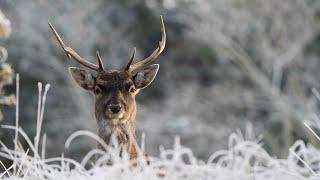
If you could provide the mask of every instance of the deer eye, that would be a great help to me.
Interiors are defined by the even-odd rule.
[[[136,91],[134,86],[132,85],[127,85],[126,88],[127,91],[131,93],[134,93]]]
[[[134,93],[136,90],[132,85],[129,89],[129,92]]]
[[[99,95],[102,91],[101,90],[97,85],[94,89],[94,93],[95,95]]]

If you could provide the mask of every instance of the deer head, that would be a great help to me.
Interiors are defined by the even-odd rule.
[[[164,50],[166,42],[166,34],[162,16],[160,16],[161,30],[162,38],[158,46],[150,56],[144,59],[134,63],[135,58],[136,48],[134,48],[127,65],[119,70],[105,69],[98,51],[97,51],[96,56],[98,65],[92,63],[81,57],[72,49],[66,46],[57,32],[51,24],[49,23],[50,28],[69,59],[73,58],[74,60],[93,71],[94,72],[82,68],[70,67],[69,72],[77,84],[84,89],[93,93],[95,97],[95,115],[98,123],[99,133],[100,137],[104,139],[108,144],[111,134],[115,134],[118,138],[119,143],[128,143],[128,149],[131,159],[136,157],[135,143],[135,127],[136,105],[135,98],[139,90],[146,88],[154,79],[159,69],[159,64],[152,64],[162,52]]]

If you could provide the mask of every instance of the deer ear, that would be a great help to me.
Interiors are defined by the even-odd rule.
[[[69,70],[70,73],[73,78],[79,86],[87,90],[92,90],[94,88],[95,84],[95,78],[91,73],[86,70],[74,67],[70,67]]]
[[[137,89],[143,89],[147,87],[154,79],[159,69],[159,64],[152,64],[142,69],[138,72],[136,74],[134,77],[134,83]]]

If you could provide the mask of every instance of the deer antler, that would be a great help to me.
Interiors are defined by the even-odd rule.
[[[164,24],[162,16],[160,16],[161,32],[162,38],[160,42],[159,40],[159,45],[150,56],[134,64],[130,64],[133,62],[135,52],[135,48],[132,55],[127,66],[126,65],[126,70],[130,72],[132,72],[136,70],[144,67],[145,66],[150,64],[155,61],[157,57],[161,54],[165,47],[166,43],[166,33]]]
[[[83,58],[79,55],[71,48],[66,46],[57,32],[53,26],[49,22],[49,26],[59,43],[61,47],[62,47],[66,54],[69,59],[72,57],[75,60],[86,67],[87,67],[93,70],[98,71],[104,71],[104,68],[99,54],[97,51],[97,58],[99,66],[98,66],[95,64],[91,63],[85,59]]]
[[[132,52],[131,56],[128,63],[125,68],[125,70],[129,71],[131,65],[135,58],[136,51],[136,47],[135,46]]]
[[[99,52],[97,49],[96,54],[96,55],[98,62],[98,66],[99,72],[105,71],[104,70],[104,65],[103,65],[101,57]]]

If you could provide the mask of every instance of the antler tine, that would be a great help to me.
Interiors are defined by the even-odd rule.
[[[129,72],[133,72],[133,71],[141,68],[145,66],[150,64],[155,61],[157,57],[161,54],[165,47],[166,43],[166,35],[165,26],[163,21],[163,17],[161,16],[160,15],[161,32],[162,38],[160,42],[159,40],[159,44],[158,46],[150,56],[132,65],[130,65]]]
[[[50,28],[58,41],[60,45],[64,50],[66,46],[65,45],[61,38],[55,29],[52,25],[51,23],[48,23]],[[68,58],[70,59],[71,58],[70,54],[69,54],[66,52],[65,52]]]
[[[70,59],[72,56],[74,60],[75,60],[86,67],[87,67],[94,70],[98,71],[99,69],[100,68],[96,65],[87,61],[87,60],[78,55],[72,48],[66,46],[59,35],[55,29],[52,25],[53,24],[49,23],[49,26],[59,43],[61,47],[62,47],[66,54],[69,59]]]
[[[99,67],[99,72],[100,72],[104,71],[104,67],[100,54],[98,50],[97,49],[96,54],[97,58]]]
[[[136,51],[136,47],[134,47],[130,58],[128,63],[125,68],[126,72],[127,71],[129,70],[131,65],[135,58]]]

